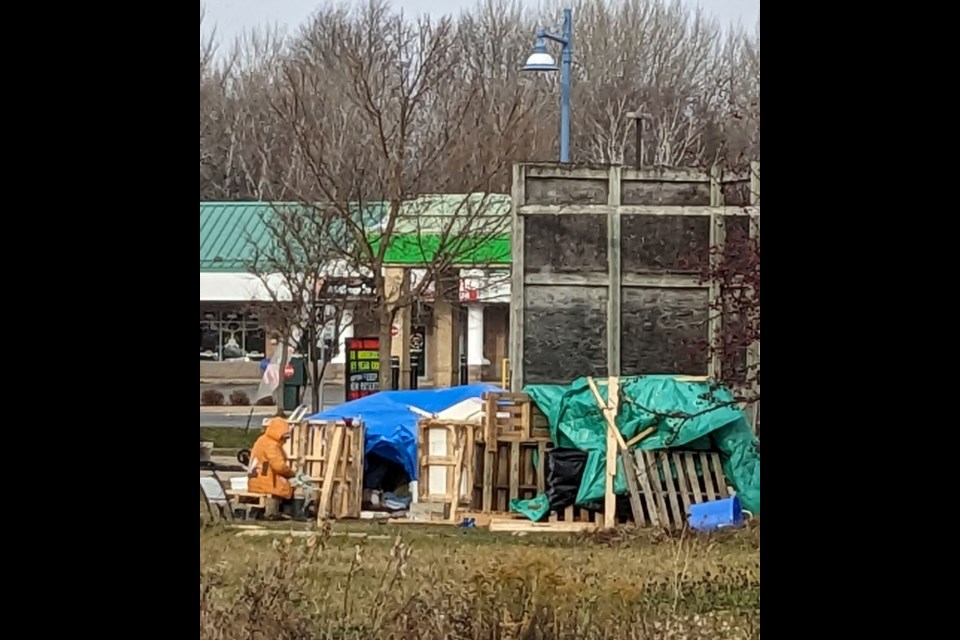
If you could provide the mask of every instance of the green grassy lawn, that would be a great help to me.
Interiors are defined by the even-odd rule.
[[[236,531],[215,526],[201,529],[201,638],[241,637],[230,633],[260,629],[273,638],[552,638],[759,638],[759,526],[712,536],[668,535],[650,530],[627,530],[579,535],[533,534],[522,536],[440,526],[335,523],[330,530],[308,538],[287,536],[237,537]],[[310,525],[284,525],[279,528],[304,529]]]
[[[212,441],[214,445],[214,453],[224,455],[234,455],[239,449],[250,448],[261,433],[260,423],[247,430],[241,428],[225,427],[200,427],[201,438],[206,441]]]

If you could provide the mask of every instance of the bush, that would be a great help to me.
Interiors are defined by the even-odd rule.
[[[236,406],[250,406],[250,401],[249,396],[242,390],[235,390],[230,393],[229,400],[230,398],[230,404]]]
[[[201,393],[201,405],[206,406],[224,406],[224,395],[221,391],[214,389],[207,389]]]
[[[257,400],[255,404],[257,406],[272,406],[276,403],[272,396],[266,396]]]

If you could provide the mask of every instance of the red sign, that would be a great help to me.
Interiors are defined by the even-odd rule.
[[[396,325],[392,325],[391,328],[391,336],[394,337],[398,336],[400,331],[398,326]]]
[[[295,373],[294,367],[289,363],[287,363],[284,370],[284,378],[289,379],[293,377]]]

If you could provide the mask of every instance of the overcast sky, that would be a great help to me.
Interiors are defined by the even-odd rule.
[[[321,2],[317,0],[203,0],[206,10],[204,33],[215,25],[219,43],[226,45],[245,29],[275,23],[291,31],[301,24]],[[720,19],[725,24],[735,24],[739,22],[752,31],[760,12],[760,0],[681,0],[692,6],[700,5]],[[451,13],[476,4],[476,0],[393,0],[392,4],[414,14],[427,13]],[[524,0],[525,4],[536,4],[538,0]]]

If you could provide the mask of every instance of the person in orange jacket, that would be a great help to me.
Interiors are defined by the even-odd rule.
[[[288,423],[283,417],[274,417],[268,421],[265,431],[256,441],[250,453],[248,490],[253,493],[259,493],[273,496],[287,503],[293,499],[294,490],[288,479],[296,476],[289,464],[282,445],[290,436],[290,428]]]

